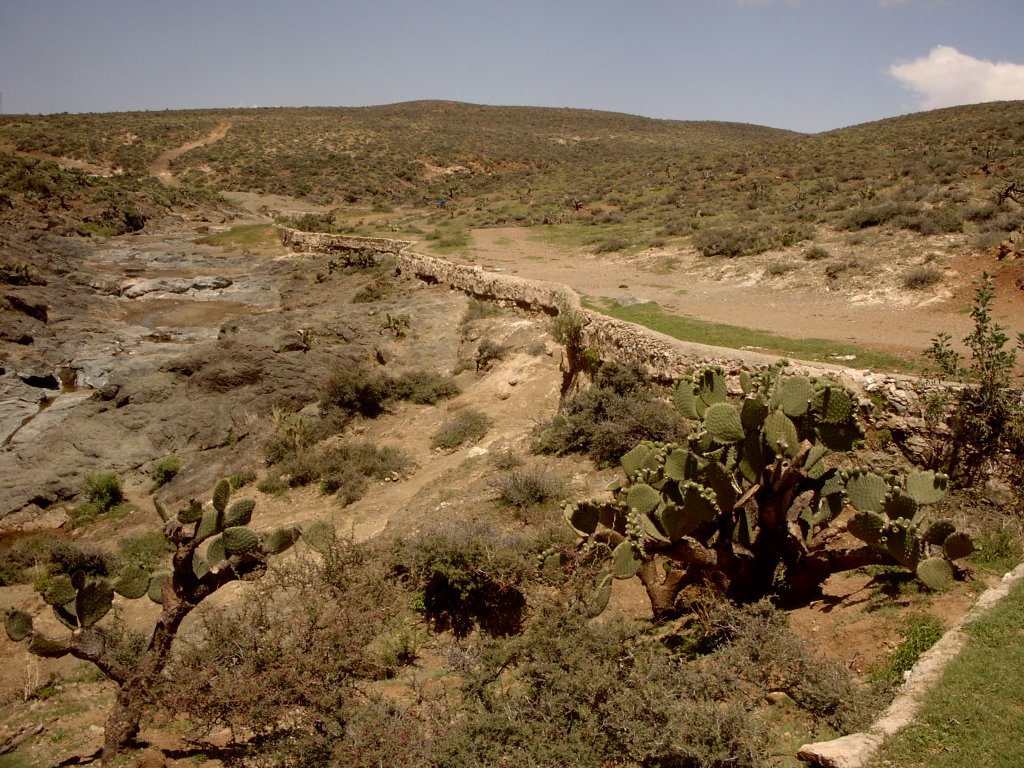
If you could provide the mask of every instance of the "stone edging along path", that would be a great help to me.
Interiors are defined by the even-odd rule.
[[[577,312],[584,318],[584,343],[597,351],[602,360],[643,365],[655,379],[674,381],[696,365],[717,364],[729,369],[759,368],[779,362],[778,356],[683,341],[582,308],[578,295],[568,286],[488,271],[479,266],[458,265],[443,259],[412,252],[410,241],[310,233],[279,227],[283,244],[294,250],[324,254],[366,249],[395,254],[397,273],[411,276],[430,284],[446,285],[478,298],[556,316],[565,311]],[[910,723],[922,704],[924,697],[938,682],[948,663],[958,654],[967,639],[962,627],[984,615],[1024,577],[1024,563],[1005,575],[1000,584],[985,591],[970,611],[918,660],[892,703],[867,732],[848,735],[831,741],[803,745],[797,755],[801,760],[827,768],[861,768],[886,738]],[[894,409],[904,413],[919,400],[918,383],[913,378],[806,361],[791,361],[795,369],[813,375],[832,375],[861,392],[879,392]]]
[[[924,701],[925,697],[939,682],[947,666],[963,648],[968,638],[963,627],[981,618],[1009,593],[1014,586],[1024,578],[1024,563],[1003,576],[1001,582],[985,591],[970,610],[927,651],[920,656],[893,701],[878,720],[865,732],[848,735],[831,741],[808,744],[801,747],[797,754],[799,759],[824,768],[859,768],[866,764],[885,739],[911,723]]]

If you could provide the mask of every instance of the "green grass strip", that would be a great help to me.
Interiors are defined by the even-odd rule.
[[[248,225],[236,225],[225,231],[198,238],[197,243],[215,246],[232,246],[252,247],[264,245],[271,245],[279,243],[274,224],[250,224]]]
[[[898,372],[914,372],[920,367],[916,361],[897,355],[824,339],[797,339],[785,337],[774,333],[696,319],[667,313],[655,302],[646,302],[625,306],[611,299],[602,299],[598,302],[584,299],[583,303],[587,308],[618,319],[634,323],[681,340],[735,349],[747,349],[809,361],[850,365],[860,368]],[[836,358],[854,355],[855,360],[847,361]]]
[[[988,768],[1020,768],[1024,762],[1024,689],[1021,685],[1021,672],[1024,668],[1024,582],[1020,582],[986,617],[967,626],[968,641],[964,649],[949,665],[939,685],[929,695],[914,724],[887,739],[871,763],[872,768],[895,766],[902,768],[961,768],[965,766],[984,766]]]

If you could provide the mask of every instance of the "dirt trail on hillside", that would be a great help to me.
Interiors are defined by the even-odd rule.
[[[964,310],[971,305],[974,281],[984,268],[997,273],[996,319],[1014,331],[1024,328],[1024,293],[1019,284],[1024,276],[1024,264],[1004,265],[975,253],[945,255],[939,265],[944,275],[940,283],[926,290],[911,291],[900,288],[901,274],[911,266],[879,250],[869,272],[858,281],[829,282],[821,264],[798,263],[779,277],[773,274],[773,266],[780,258],[779,252],[731,260],[705,258],[696,253],[647,251],[629,257],[621,254],[598,255],[545,242],[529,229],[511,227],[474,230],[469,259],[473,263],[523,277],[567,284],[585,298],[611,298],[625,305],[641,302],[656,302],[665,312],[736,326],[768,331],[792,338],[818,338],[903,354],[918,355],[939,331],[947,331],[957,340],[971,331],[971,319]],[[836,360],[857,367],[856,361]]]
[[[211,130],[206,136],[161,153],[150,165],[148,169],[149,173],[157,178],[160,182],[170,186],[178,186],[178,182],[171,171],[170,166],[173,161],[185,153],[214,142],[224,137],[230,127],[230,123],[220,123]]]

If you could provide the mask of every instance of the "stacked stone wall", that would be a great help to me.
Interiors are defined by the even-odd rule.
[[[355,248],[395,254],[397,274],[462,291],[479,299],[555,316],[566,311],[578,312],[583,321],[583,344],[602,360],[643,366],[654,380],[668,382],[679,378],[695,367],[709,364],[722,366],[729,375],[736,376],[743,370],[753,370],[777,364],[780,357],[747,350],[737,350],[683,341],[583,308],[576,292],[564,285],[528,279],[488,270],[476,265],[461,265],[436,257],[412,252],[408,241],[372,238],[358,238],[284,230],[283,240],[297,250],[326,253]],[[934,386],[910,377],[815,362],[790,361],[792,371],[813,375],[828,375],[838,379],[856,391],[882,401],[884,413],[877,417],[876,426],[888,428],[910,457],[923,460],[928,449],[927,427],[922,417],[924,399]]]

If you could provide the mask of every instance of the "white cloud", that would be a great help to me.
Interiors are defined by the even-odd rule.
[[[996,62],[974,58],[950,46],[936,46],[928,55],[909,62],[890,66],[888,72],[905,87],[917,94],[922,108],[931,109],[949,106],[991,101],[1024,99],[1024,65],[1010,62]]]

